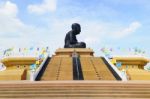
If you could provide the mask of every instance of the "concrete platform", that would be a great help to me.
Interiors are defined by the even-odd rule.
[[[0,98],[3,99],[27,99],[27,98],[34,99],[121,99],[132,99],[136,98],[141,99],[149,99],[150,97],[150,82],[148,81],[130,81],[126,82],[118,81],[46,81],[30,82],[24,81],[18,82],[6,81],[4,82],[0,82]]]
[[[75,52],[79,54],[77,55],[84,56],[93,56],[94,53],[92,49],[88,48],[60,48],[58,49],[57,49],[55,53],[57,57],[58,56],[68,56],[68,57],[72,56],[72,53]]]

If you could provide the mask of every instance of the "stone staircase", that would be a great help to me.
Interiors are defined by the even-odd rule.
[[[73,73],[72,68],[72,58],[68,57],[53,57],[49,63],[48,63],[47,67],[40,80],[44,81],[55,80],[73,80],[73,76],[72,73],[73,75],[72,71]]]
[[[142,98],[146,98],[149,99],[150,97],[150,82],[148,81],[130,81],[126,82],[118,81],[37,81],[33,82],[23,81],[18,82],[10,81],[3,81],[1,82],[0,83],[0,98],[3,99],[13,98],[17,99],[24,99],[28,98],[33,99],[82,99],[118,99],[122,98],[125,99],[138,98],[138,99]]]
[[[40,80],[44,81],[55,80],[73,80],[74,77],[73,72],[74,72],[73,69],[73,64],[72,57],[52,57],[51,61],[49,61],[49,62],[46,69],[45,68],[45,72],[43,72],[43,74]],[[107,66],[102,59],[103,58],[97,57],[80,57],[79,60],[80,58],[81,65],[81,69],[83,73],[83,80],[117,80]]]
[[[53,57],[48,64],[45,71],[44,72],[40,80],[46,81],[49,80],[57,80],[58,70],[59,72],[59,66],[60,68],[62,58],[60,57]]]
[[[112,73],[102,59],[103,58],[97,57],[81,57],[80,59],[81,61],[82,69],[84,77],[84,80],[116,80],[116,79],[113,75]]]

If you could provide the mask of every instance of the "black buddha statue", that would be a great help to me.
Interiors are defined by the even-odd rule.
[[[65,43],[64,48],[86,48],[86,44],[83,42],[78,42],[76,38],[76,35],[80,34],[81,30],[80,24],[76,23],[73,23],[72,26],[72,30],[67,33],[65,39]]]

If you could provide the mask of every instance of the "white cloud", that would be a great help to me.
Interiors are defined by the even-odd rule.
[[[17,18],[18,10],[17,5],[9,1],[7,1],[5,2],[4,3],[0,5],[0,35],[3,36],[8,36],[13,35],[11,36],[16,35],[16,36],[21,34],[20,33],[21,31],[22,33],[25,29],[26,31],[25,26],[22,21]]]
[[[5,2],[5,3],[0,5],[0,14],[1,14],[5,15],[10,16],[8,15],[13,16],[15,17],[18,12],[18,10],[17,6],[9,1]]]
[[[28,7],[28,11],[32,13],[41,14],[43,14],[47,12],[54,12],[56,9],[56,0],[42,0],[44,1],[40,4],[36,4],[30,5]]]
[[[133,33],[140,27],[141,27],[141,23],[137,21],[133,22],[126,28],[119,30],[121,31],[115,32],[113,34],[115,38],[120,38],[125,37]]]
[[[50,28],[44,27],[39,27],[35,25],[25,24],[18,16],[19,10],[18,6],[14,3],[10,1],[3,1],[5,2],[0,2],[0,42],[1,40],[0,44],[2,47],[6,47],[15,46],[19,47],[32,46],[49,46],[47,45],[57,46],[53,44],[53,41],[51,41],[52,34],[55,30],[51,32],[50,30],[51,26]],[[48,35],[48,38],[46,39],[40,39],[47,37]],[[42,34],[45,33],[44,35]],[[49,39],[50,37],[50,41]],[[56,39],[55,37],[54,39]],[[56,41],[57,43],[57,40]]]

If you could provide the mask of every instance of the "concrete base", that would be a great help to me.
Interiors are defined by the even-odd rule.
[[[15,70],[9,70],[1,71],[0,74],[0,80],[8,80],[6,81],[11,80],[26,80],[26,70],[24,69],[17,69]]]
[[[57,49],[55,53],[57,57],[58,56],[63,56],[64,58],[64,56],[68,57],[72,56],[72,53],[75,52],[80,56],[93,56],[94,53],[92,49],[88,48],[60,48],[58,49]]]

